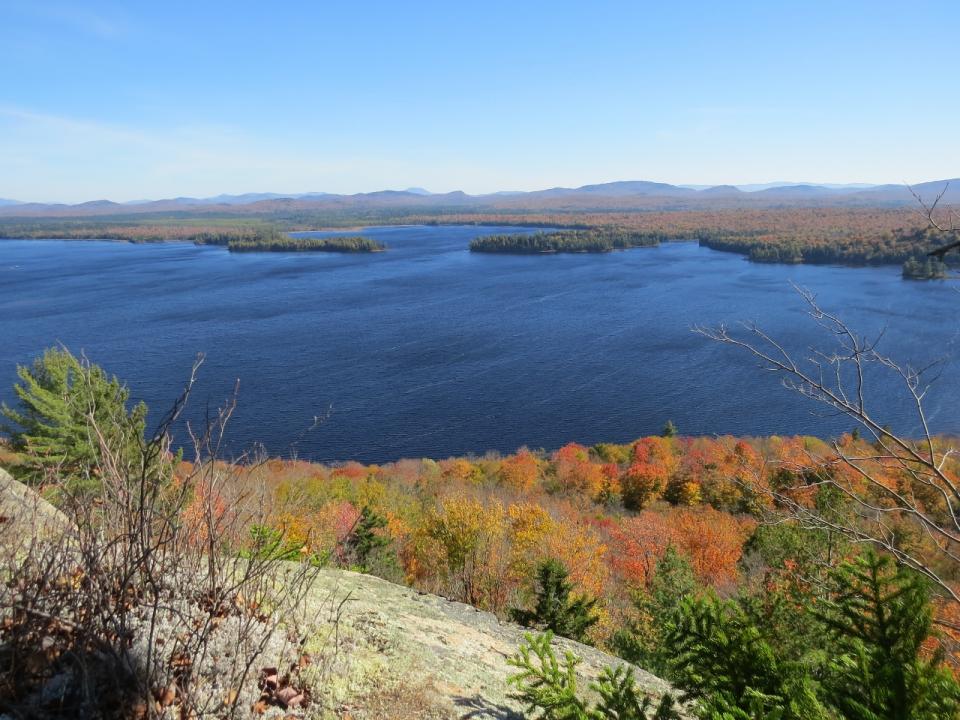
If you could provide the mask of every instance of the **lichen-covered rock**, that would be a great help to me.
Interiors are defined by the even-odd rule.
[[[525,629],[472,607],[397,585],[372,576],[324,569],[312,592],[313,601],[340,608],[337,647],[327,644],[332,665],[327,680],[314,692],[314,699],[328,711],[353,720],[382,717],[405,717],[405,707],[396,707],[396,714],[378,714],[385,695],[392,695],[400,702],[412,692],[421,707],[420,715],[409,713],[409,717],[497,719],[522,718],[521,705],[509,697],[508,677],[515,671],[507,663],[523,640]],[[624,664],[621,660],[590,647],[560,637],[554,641],[559,654],[568,649],[582,660],[577,669],[581,685],[585,690],[606,665]],[[657,699],[671,690],[668,683],[642,670],[635,670],[639,688]],[[333,618],[326,618],[327,626],[333,629]],[[331,604],[330,595],[340,599]]]
[[[64,533],[69,527],[69,521],[63,513],[30,488],[16,480],[7,472],[0,467],[0,531],[6,543],[15,542],[27,542],[37,533],[47,537]]]

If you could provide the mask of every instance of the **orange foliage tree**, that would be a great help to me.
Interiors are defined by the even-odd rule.
[[[738,518],[707,506],[696,508],[671,508],[663,512],[647,510],[633,517],[625,518],[611,530],[612,552],[610,556],[613,568],[630,586],[641,587],[648,585],[652,578],[658,561],[670,546],[674,547],[690,561],[693,570],[701,582],[719,588],[733,583],[738,575],[737,567],[742,554],[743,544],[756,525],[752,520]]]
[[[540,462],[534,454],[524,449],[511,456],[503,459],[500,464],[499,473],[500,482],[505,486],[515,491],[523,493],[531,491],[539,481],[541,471]]]
[[[553,468],[559,487],[564,490],[582,493],[593,499],[601,499],[605,492],[611,492],[609,480],[602,465],[591,462],[588,448],[576,443],[569,443],[554,453],[552,459]]]
[[[661,497],[670,479],[677,470],[679,463],[675,441],[669,438],[657,437],[647,437],[638,440],[634,446],[632,463],[620,478],[621,492],[624,505],[629,509],[640,510],[653,501]]]
[[[480,483],[483,479],[483,472],[478,466],[466,459],[462,458],[453,458],[455,459],[446,460],[439,463],[442,475],[444,479],[455,483],[464,484],[475,484]]]

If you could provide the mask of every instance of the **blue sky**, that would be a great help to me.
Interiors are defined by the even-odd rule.
[[[960,5],[956,0],[791,2],[434,2],[59,2],[0,0],[0,197],[45,201],[123,200],[249,192],[355,192],[420,185],[434,191],[488,192],[631,179],[708,184],[796,180],[830,182],[914,182],[960,175],[958,56]]]

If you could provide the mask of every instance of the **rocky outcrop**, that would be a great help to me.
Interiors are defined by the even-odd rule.
[[[381,717],[466,718],[494,720],[522,719],[521,705],[509,697],[508,677],[515,671],[506,662],[523,640],[524,628],[498,620],[493,614],[366,575],[324,569],[312,594],[316,602],[340,608],[336,647],[329,643],[327,652],[334,660],[329,682],[324,683],[322,703],[338,716],[356,719]],[[625,663],[621,660],[590,647],[564,639],[554,641],[559,656],[567,649],[583,660],[577,668],[581,685],[585,690],[605,666]],[[641,670],[636,670],[638,685],[655,699],[670,691],[669,683]]]
[[[27,486],[14,479],[8,472],[0,468],[0,530],[5,542],[24,542],[33,537],[36,531],[48,537],[61,534],[69,527],[69,521],[63,513]]]

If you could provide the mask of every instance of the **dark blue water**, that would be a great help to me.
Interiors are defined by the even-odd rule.
[[[903,282],[898,269],[758,265],[686,242],[604,255],[519,256],[470,254],[469,239],[503,229],[467,227],[388,227],[364,232],[389,244],[389,252],[372,255],[302,254],[230,254],[223,249],[182,244],[142,245],[102,242],[0,241],[0,399],[11,402],[16,366],[56,342],[81,351],[128,382],[134,395],[158,411],[176,396],[198,351],[207,356],[193,404],[194,418],[222,402],[240,380],[239,405],[230,434],[235,449],[261,442],[269,452],[325,460],[383,461],[400,458],[514,450],[519,446],[554,448],[568,441],[624,441],[659,431],[669,417],[686,434],[836,433],[851,427],[846,420],[814,414],[816,406],[786,391],[747,356],[691,333],[692,324],[757,320],[792,350],[827,342],[788,283],[805,285],[862,332],[887,328],[882,348],[897,358],[919,364],[954,355],[960,345],[959,297],[949,282]],[[960,432],[960,386],[956,364],[947,363],[927,405],[933,425],[939,431]],[[873,387],[874,411],[902,431],[918,430],[905,399],[883,382]],[[330,415],[315,427],[314,417]]]

